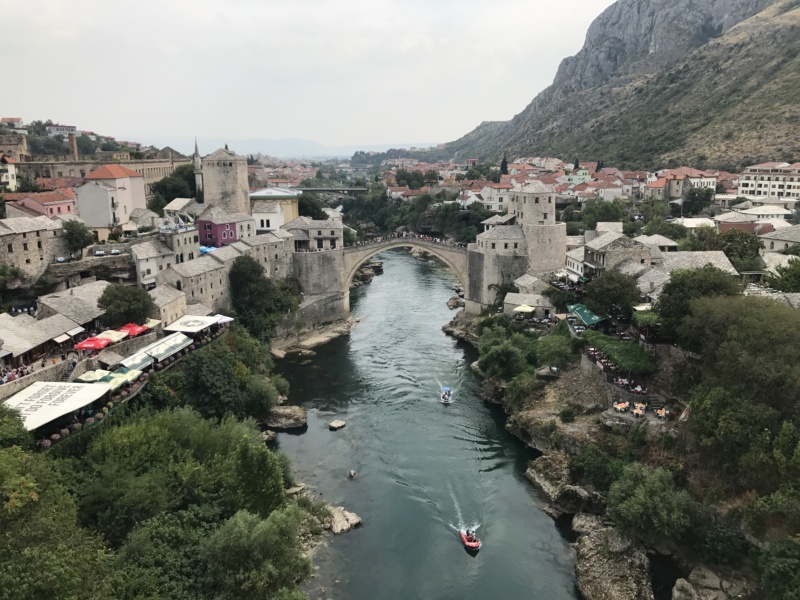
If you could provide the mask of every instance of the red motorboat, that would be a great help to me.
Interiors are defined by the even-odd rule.
[[[481,548],[482,544],[476,535],[474,531],[465,531],[461,530],[463,531],[459,531],[459,535],[462,542],[465,547],[470,550],[477,550]]]

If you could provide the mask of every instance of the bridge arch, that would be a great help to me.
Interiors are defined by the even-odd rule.
[[[393,238],[384,241],[371,243],[361,246],[352,246],[344,249],[345,266],[344,271],[344,289],[349,290],[354,276],[360,266],[378,254],[386,250],[396,248],[419,248],[440,259],[456,274],[459,279],[462,289],[466,290],[468,281],[466,249],[439,243],[431,242],[414,238]]]

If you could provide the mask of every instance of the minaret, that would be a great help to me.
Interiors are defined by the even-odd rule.
[[[195,145],[193,157],[194,172],[196,187],[196,200],[199,204],[203,202],[203,183],[202,166],[198,148],[197,140],[195,137]]]

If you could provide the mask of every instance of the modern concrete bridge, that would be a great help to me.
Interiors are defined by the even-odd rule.
[[[386,239],[378,242],[369,242],[362,245],[351,246],[344,248],[344,281],[345,289],[349,289],[352,280],[359,267],[375,255],[392,248],[411,247],[419,248],[437,257],[450,267],[459,278],[462,288],[466,289],[468,279],[467,260],[467,248],[410,237],[406,238],[399,237]]]

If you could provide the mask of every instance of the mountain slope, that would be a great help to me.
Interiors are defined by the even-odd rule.
[[[679,0],[666,6],[663,0],[621,0],[603,13],[590,27],[583,50],[577,55],[563,61],[552,86],[546,89],[521,113],[508,122],[485,124],[446,147],[458,157],[474,156],[495,160],[503,154],[543,154],[601,159],[606,163],[632,167],[646,167],[688,161],[701,165],[733,167],[754,160],[800,157],[800,142],[795,134],[800,116],[800,0],[780,0],[761,10],[770,1]],[[626,30],[622,23],[635,23]]]

